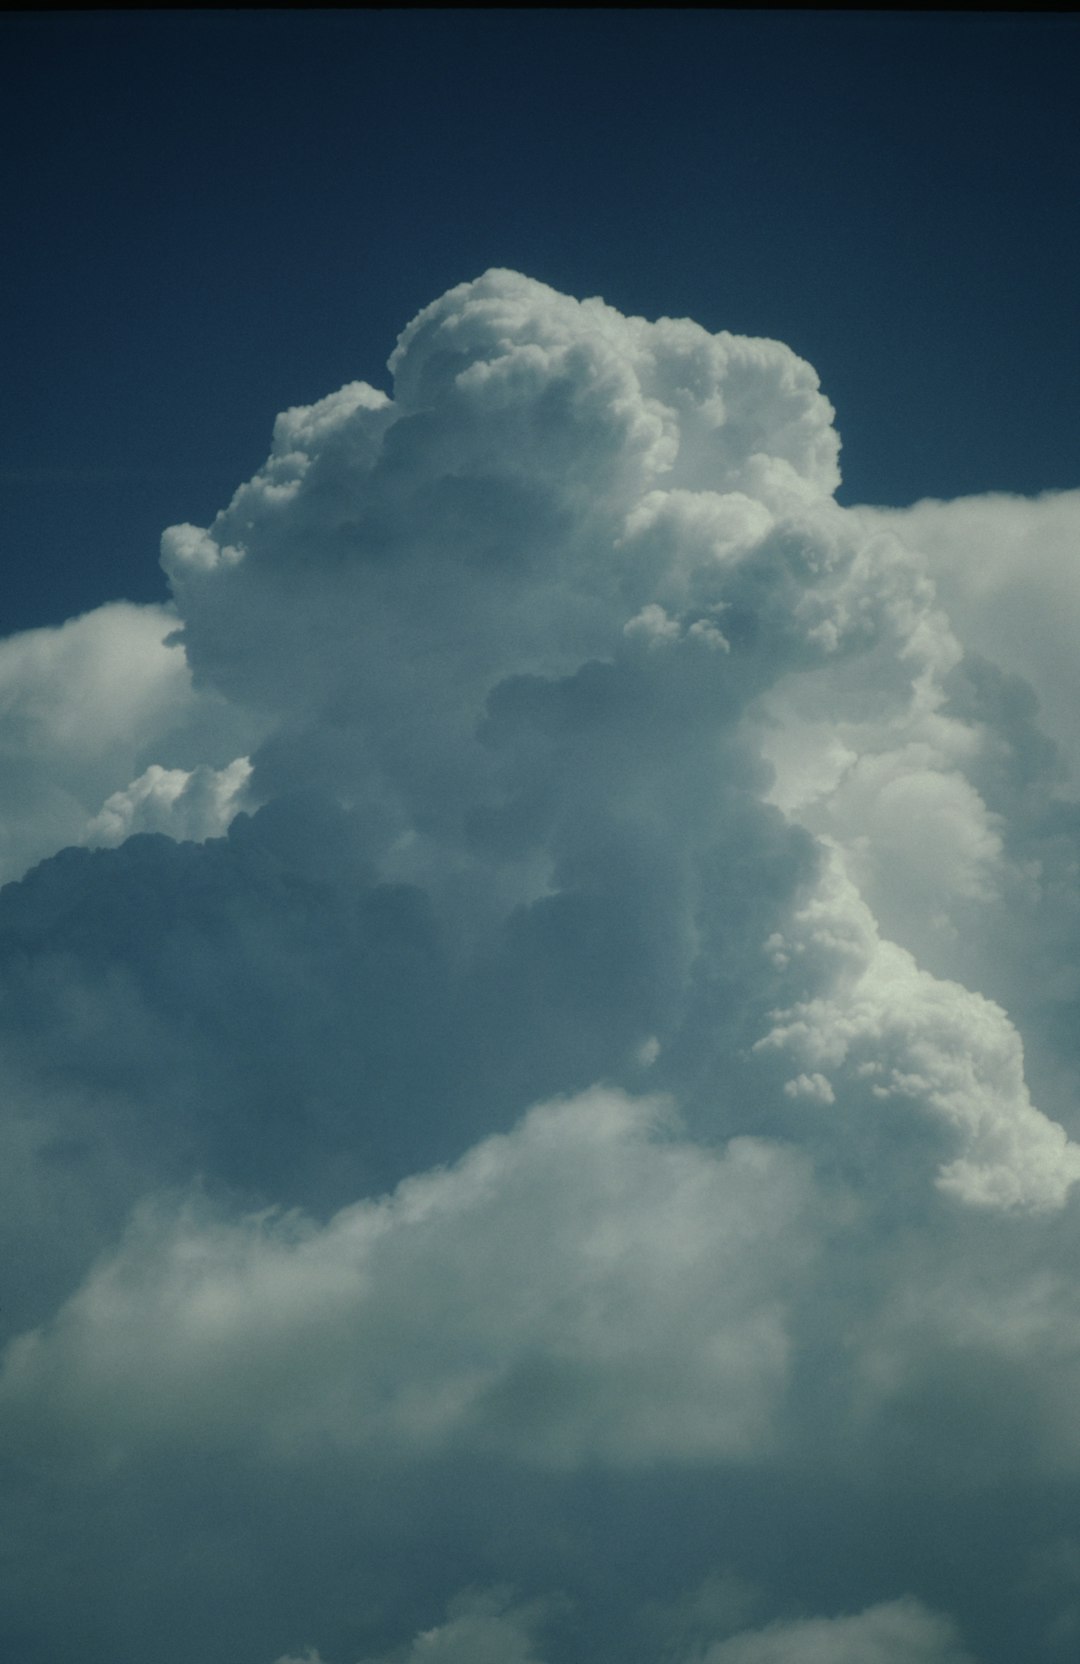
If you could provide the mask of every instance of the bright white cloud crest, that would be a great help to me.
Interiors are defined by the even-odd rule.
[[[14,1299],[0,1387],[4,1453],[18,1469],[126,1485],[195,1449],[292,1486],[330,1457],[359,1496],[390,1473],[424,1491],[423,1524],[386,1528],[406,1564],[453,1514],[434,1474],[472,1463],[477,1487],[536,1486],[538,1516],[583,1475],[633,1487],[642,1541],[651,1498],[690,1474],[789,1474],[825,1493],[859,1464],[889,1484],[906,1437],[928,1474],[941,1454],[941,1432],[920,1399],[979,1409],[988,1433],[1050,1417],[1069,1450],[1080,1449],[1060,1385],[1080,1378],[1080,1326],[1054,1271],[1074,1233],[1076,1045],[1067,1021],[1080,916],[1071,891],[1080,831],[1021,675],[1031,671],[1063,745],[1065,652],[1038,671],[1023,633],[991,664],[1014,589],[1036,607],[1011,555],[1029,507],[1011,501],[989,600],[964,561],[961,510],[847,511],[836,505],[838,440],[814,371],[786,348],[576,301],[508,271],[493,271],[428,306],[398,339],[391,397],[360,382],[277,419],[271,457],[208,528],[173,527],[162,540],[172,608],[114,607],[0,644],[7,888],[0,899],[0,1058],[14,1109],[3,1146],[48,1219],[73,1210]],[[964,1655],[948,1622],[869,1572],[839,1601],[698,1637],[695,1652],[640,1630],[640,1647],[693,1664],[957,1664]],[[516,1605],[459,1606],[435,1629],[399,1594],[384,1627],[339,1628],[340,1654],[513,1663],[555,1656]],[[965,1327],[911,1301],[913,1267],[944,1291],[991,1262],[1002,1284]],[[631,1658],[631,1639],[580,1640],[563,1612],[565,1657]],[[567,1523],[556,1580],[589,1586],[590,1554]],[[1017,1400],[1016,1312],[1036,1286],[1022,1380],[1058,1383]],[[508,1538],[460,1582],[520,1579]],[[278,1591],[265,1609],[309,1639],[312,1620]],[[944,568],[918,549],[920,532],[958,538]],[[269,1491],[252,1502],[254,1538],[278,1531]],[[609,1589],[622,1548],[595,1550],[596,1590]],[[1073,499],[1029,510],[1060,536]],[[734,1528],[718,1541],[712,1569],[739,1558]],[[27,1239],[26,1209],[11,1208],[12,1252]],[[25,1608],[48,1630],[46,1585]]]

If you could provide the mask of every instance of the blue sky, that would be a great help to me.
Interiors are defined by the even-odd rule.
[[[384,385],[387,342],[426,299],[495,265],[514,267],[575,295],[599,294],[624,312],[692,316],[709,327],[783,339],[818,368],[844,440],[842,500],[896,505],[993,489],[1030,493],[1070,485],[1077,453],[1075,296],[1080,282],[1080,234],[1075,213],[1077,24],[1070,16],[999,14],[544,12],[258,12],[23,14],[5,20],[4,175],[6,346],[2,547],[8,552],[7,627],[53,622],[118,592],[140,601],[162,593],[155,548],[164,523],[210,517],[235,479],[256,467],[272,415],[353,375]]]
[[[0,1658],[30,1664],[660,1664],[1073,1664],[1080,1644],[1080,699],[1080,482],[1076,479],[1077,26],[1071,17],[821,13],[226,12],[17,16],[4,22],[7,319],[0,640]]]

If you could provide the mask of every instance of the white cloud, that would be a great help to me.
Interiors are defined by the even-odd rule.
[[[784,1311],[812,1243],[809,1187],[801,1163],[778,1147],[743,1139],[718,1155],[654,1131],[658,1105],[598,1090],[583,1098],[534,1109],[514,1133],[483,1142],[452,1168],[407,1179],[391,1197],[346,1208],[322,1228],[296,1215],[222,1219],[198,1209],[145,1208],[120,1249],[98,1266],[50,1327],[17,1340],[6,1357],[0,1401],[21,1442],[65,1424],[99,1454],[181,1434],[295,1453],[328,1440],[345,1450],[428,1451],[453,1444],[509,1451],[523,1461],[560,1466],[598,1459],[621,1466],[750,1455],[771,1445],[789,1365]]]
[[[780,736],[790,727],[803,777],[820,780],[808,807],[781,782],[776,799],[847,850],[847,872],[915,944],[950,929],[955,908],[999,894],[1001,823],[964,771],[981,746],[972,725],[943,714],[944,681],[962,656],[919,554],[832,503],[831,416],[808,369],[778,345],[709,337],[692,324],[625,319],[598,301],[578,303],[510,273],[495,272],[438,300],[405,330],[393,358],[395,402],[359,384],[280,423],[272,460],[204,534],[181,528],[164,542],[190,655],[200,677],[277,715],[279,733],[254,755],[253,789],[264,796],[296,783],[326,787],[364,810],[376,841],[368,849],[385,876],[424,887],[457,937],[502,927],[516,905],[533,909],[612,880],[646,830],[668,874],[636,875],[637,896],[620,898],[625,917],[646,906],[682,942],[668,978],[687,979],[700,942],[695,900],[677,875],[733,813],[723,785],[701,788],[718,740],[758,708]],[[874,965],[911,965],[903,1047],[938,1059],[925,1078],[907,1060],[893,1066],[937,1112],[968,1129],[983,1154],[942,1181],[983,1204],[1060,1203],[1071,1180],[1070,1155],[1027,1100],[1014,1033],[987,1002],[924,976],[886,940],[873,950]],[[930,1037],[946,1006],[952,1014],[945,1050]],[[977,1108],[988,1079],[1008,1112]],[[778,469],[797,470],[803,488],[774,490]],[[665,704],[684,725],[673,748]],[[986,1022],[1013,1038],[986,1046]],[[1023,1124],[1022,1155],[1009,1144]]]
[[[97,841],[102,803],[128,790],[133,777],[164,758],[196,768],[246,731],[254,738],[253,724],[209,691],[194,692],[183,650],[172,640],[178,619],[169,609],[117,601],[56,627],[31,630],[0,641],[0,782],[4,803],[0,826],[0,882],[17,878],[36,862],[67,845]]]
[[[791,935],[770,944],[787,961],[804,961],[813,985],[825,971],[827,989],[776,1015],[776,1024],[755,1048],[790,1050],[814,1072],[800,1075],[792,1089],[828,1102],[834,1083],[823,1071],[854,1070],[858,1093],[871,1113],[875,1099],[907,1099],[947,1125],[962,1152],[940,1168],[938,1186],[968,1204],[981,1207],[1052,1209],[1060,1207],[1080,1175],[1080,1146],[1069,1142],[1063,1129],[1033,1107],[1024,1079],[1022,1043],[1004,1011],[991,1000],[920,969],[909,952],[880,938],[872,915],[846,876],[841,857],[835,853],[817,895],[793,919]]]
[[[124,789],[113,793],[85,829],[85,841],[92,846],[116,846],[136,832],[161,832],[178,839],[202,840],[223,834],[245,803],[245,793],[252,771],[249,759],[242,756],[218,771],[201,764],[192,770],[166,769],[155,763]]]
[[[359,382],[277,419],[271,457],[208,528],[174,526],[162,541],[174,608],[113,607],[0,644],[0,781],[5,794],[0,902],[0,1051],[7,1332],[0,1437],[20,1484],[0,1561],[0,1593],[53,1664],[60,1608],[84,1614],[90,1664],[226,1664],[299,1644],[353,1664],[368,1637],[404,1636],[394,1661],[554,1658],[531,1607],[444,1601],[467,1581],[575,1589],[572,1656],[653,1664],[639,1620],[723,1563],[733,1578],[663,1655],[677,1664],[956,1664],[961,1654],[912,1546],[934,1525],[964,1628],[1016,1541],[1006,1484],[1077,1469],[1075,1258],[1077,1043],[1080,830],[1025,692],[971,649],[1031,678],[1063,746],[1072,742],[1072,498],[849,511],[834,502],[838,441],[814,371],[782,345],[634,318],[498,270],[442,296],[407,327],[392,358],[393,397]],[[980,1487],[1000,1559],[972,1579],[960,1503]],[[116,1623],[99,1621],[103,1586],[118,1590]],[[74,1540],[94,1564],[72,1583]],[[207,1588],[226,1621],[207,1635]]]
[[[975,1664],[971,1654],[964,1649],[951,1621],[909,1597],[879,1604],[855,1614],[777,1622],[759,1630],[747,1630],[678,1658],[678,1664]],[[460,1596],[452,1603],[446,1622],[417,1634],[411,1644],[379,1659],[363,1658],[358,1664],[542,1664],[541,1655],[550,1656],[547,1648],[538,1648],[534,1634],[552,1604],[541,1601],[527,1606],[512,1606],[506,1593],[494,1592]],[[309,1649],[303,1657],[281,1657],[274,1664],[325,1664],[318,1653]]]
[[[967,647],[1031,683],[1038,695],[1044,724],[1070,766],[1074,796],[1080,789],[1080,752],[1076,716],[1076,642],[1080,633],[1080,491],[1063,491],[1028,499],[997,492],[945,502],[928,498],[904,509],[859,508],[856,515],[868,526],[891,529],[924,555],[941,599]]]
[[[814,1618],[774,1624],[764,1630],[739,1634],[706,1650],[700,1664],[972,1664],[970,1655],[961,1646],[952,1623],[913,1600],[906,1599],[881,1604],[854,1615],[831,1618]]]
[[[446,1622],[421,1632],[404,1652],[394,1654],[393,1664],[541,1664],[532,1633],[545,1614],[545,1603],[541,1602],[525,1607],[510,1607],[508,1597],[498,1590],[487,1593],[459,1596],[451,1605]],[[380,1664],[380,1660],[366,1659],[359,1664]]]
[[[379,1658],[365,1657],[357,1664],[542,1664],[534,1640],[534,1632],[557,1603],[547,1599],[514,1606],[509,1592],[498,1588],[485,1591],[469,1591],[452,1600],[444,1622],[419,1632],[411,1643]],[[325,1664],[318,1652],[309,1648],[302,1657],[280,1657],[274,1664]]]

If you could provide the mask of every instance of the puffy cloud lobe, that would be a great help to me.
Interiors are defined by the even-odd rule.
[[[252,771],[249,758],[238,758],[223,769],[215,770],[200,764],[193,770],[166,769],[155,763],[123,790],[112,793],[86,829],[86,841],[95,846],[118,845],[137,832],[161,832],[181,840],[204,841],[207,837],[220,836],[245,805],[245,791]]]
[[[1063,1129],[1033,1107],[1024,1080],[1022,1042],[1002,1009],[980,995],[922,971],[907,951],[879,937],[873,917],[844,873],[838,856],[816,897],[794,917],[791,938],[778,936],[769,945],[781,961],[806,958],[812,970],[832,963],[833,988],[776,1015],[776,1025],[756,1045],[762,1050],[792,1051],[815,1072],[797,1076],[791,1089],[829,1102],[833,1084],[822,1071],[847,1068],[870,1101],[895,1095],[913,1100],[946,1123],[960,1144],[961,1154],[941,1167],[937,1183],[966,1203],[983,1207],[1051,1209],[1060,1207],[1080,1175],[1080,1147],[1069,1142]]]
[[[571,675],[592,656],[609,657],[624,625],[648,604],[664,604],[665,575],[640,537],[640,516],[627,515],[658,481],[681,498],[693,497],[679,482],[707,483],[723,521],[751,516],[751,542],[759,541],[769,511],[737,488],[743,432],[780,449],[773,461],[799,473],[818,506],[833,481],[816,452],[836,443],[813,374],[782,346],[710,337],[695,325],[629,321],[598,302],[579,304],[514,274],[493,273],[437,302],[407,330],[394,356],[395,400],[355,387],[283,420],[270,462],[207,532],[178,527],[165,538],[163,557],[185,620],[184,639],[197,676],[286,715],[291,726],[314,719],[338,732],[337,783],[344,790],[406,792],[405,823],[446,813],[447,769],[431,780],[434,759],[451,756],[459,779],[469,783],[480,765],[470,739],[488,693],[507,674]],[[691,601],[701,615],[722,600],[719,574],[700,570],[687,589],[686,549],[668,562],[678,613]],[[692,462],[694,438],[702,422],[713,436],[711,451]],[[716,488],[726,466],[733,472],[729,504]],[[716,564],[704,543],[693,564]]]
[[[587,467],[594,486],[598,430],[604,441],[599,454],[653,473],[671,474],[671,484],[734,485],[740,470],[778,463],[814,491],[830,493],[838,482],[832,413],[812,369],[779,343],[709,334],[691,321],[664,319],[655,324],[623,316],[597,299],[579,303],[511,272],[491,271],[476,283],[458,286],[420,313],[402,336],[390,362],[397,398],[410,410],[435,408],[444,395],[454,402],[480,394],[496,417],[527,418],[528,455],[553,464],[561,476]],[[578,430],[588,443],[586,452],[574,448]]]
[[[970,1655],[961,1647],[952,1624],[911,1599],[882,1604],[855,1615],[777,1623],[760,1632],[744,1632],[707,1649],[701,1664],[973,1664]]]
[[[598,1090],[584,1098],[535,1109],[514,1133],[483,1142],[452,1168],[408,1179],[388,1199],[347,1207],[322,1228],[295,1215],[226,1220],[145,1209],[117,1254],[104,1261],[48,1328],[13,1343],[0,1388],[8,1422],[30,1449],[36,1427],[68,1424],[107,1452],[180,1435],[244,1443],[251,1438],[286,1456],[329,1439],[342,1448],[423,1450],[461,1444],[511,1451],[521,1460],[560,1465],[598,1457],[618,1465],[742,1456],[769,1447],[788,1372],[784,1310],[812,1242],[807,1178],[800,1162],[778,1147],[738,1139],[721,1155],[656,1134],[657,1105]]]
[[[543,1664],[532,1638],[550,1603],[537,1602],[527,1606],[510,1606],[508,1595],[497,1590],[460,1596],[452,1603],[445,1622],[418,1634],[411,1645],[385,1659],[365,1658],[357,1664]],[[309,1650],[304,1659],[279,1658],[275,1664],[324,1664],[317,1653]]]
[[[229,746],[239,730],[237,719],[215,694],[194,694],[184,652],[172,638],[178,624],[175,615],[163,608],[118,602],[102,607],[60,627],[32,630],[0,642],[0,775],[5,807],[0,833],[0,880],[19,878],[28,867],[67,844],[99,841],[98,817],[106,800],[126,791],[135,774],[163,759],[203,767],[209,754]]]

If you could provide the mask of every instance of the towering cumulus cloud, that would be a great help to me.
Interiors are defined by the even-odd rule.
[[[1075,1278],[1080,813],[1071,784],[1064,649],[1035,664],[1038,578],[1009,552],[1050,527],[1052,584],[1075,605],[1080,578],[1063,553],[1076,499],[842,510],[833,415],[812,369],[781,344],[634,318],[498,270],[439,298],[405,329],[390,360],[392,396],[359,382],[277,419],[270,459],[208,527],[174,526],[162,539],[170,609],[107,606],[66,626],[0,642],[3,760],[11,785],[0,845],[0,1036],[5,1258],[0,1446],[6,1474],[0,1641],[26,1664],[113,1664],[405,1664],[841,1664],[1050,1664],[1073,1654],[1080,1627],[1080,1314]],[[985,600],[965,537],[997,526],[993,596]]]

